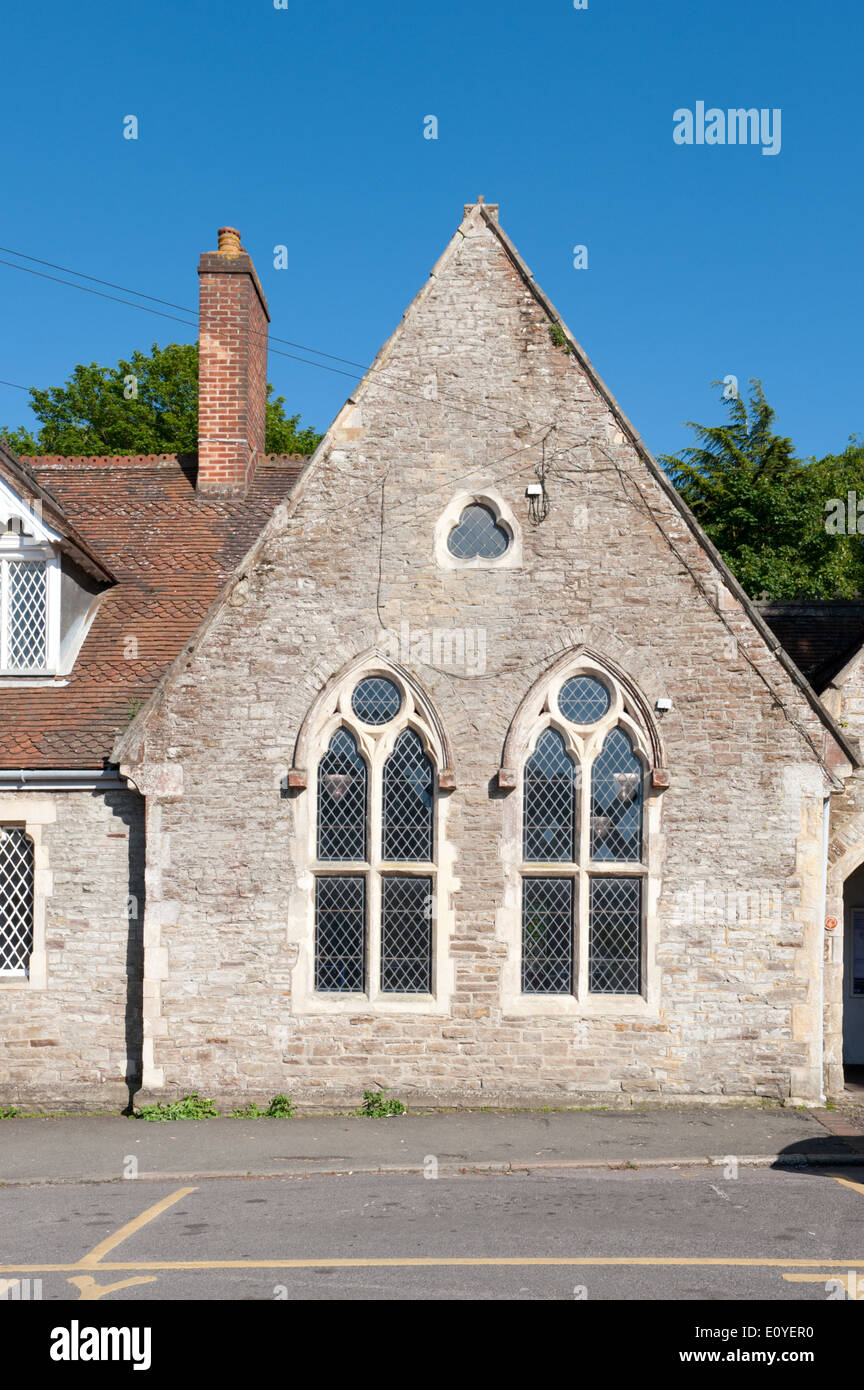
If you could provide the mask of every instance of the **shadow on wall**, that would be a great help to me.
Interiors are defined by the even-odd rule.
[[[143,799],[127,792],[101,793],[114,815],[122,821],[128,830],[127,909],[128,926],[125,963],[126,985],[125,1026],[126,1068],[125,1081],[128,1091],[127,1115],[133,1110],[134,1098],[142,1083],[143,1037],[143,928],[145,909],[145,820]]]

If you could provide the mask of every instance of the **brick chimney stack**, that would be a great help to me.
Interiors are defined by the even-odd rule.
[[[269,310],[251,259],[242,246],[238,230],[226,226],[218,231],[218,250],[202,254],[199,263],[199,353],[198,492],[213,496],[243,496],[247,492],[258,457],[264,452]]]

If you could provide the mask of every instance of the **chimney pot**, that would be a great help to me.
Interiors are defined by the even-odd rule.
[[[241,244],[240,232],[236,229],[231,227],[221,227],[218,232],[218,247],[217,254],[230,258],[235,258],[244,253]]]

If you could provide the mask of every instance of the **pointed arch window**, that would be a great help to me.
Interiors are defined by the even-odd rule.
[[[623,729],[617,727],[610,730],[593,765],[591,793],[591,858],[598,860],[638,862],[641,856],[643,779],[641,765],[633,750],[632,740]]]
[[[527,861],[572,861],[574,852],[576,768],[559,733],[550,727],[540,735],[534,753],[526,763],[524,778],[524,813],[523,824],[524,856]]]
[[[385,860],[430,861],[432,857],[434,769],[418,735],[413,729],[406,729],[398,737],[393,751],[384,764],[383,779],[383,834],[382,855]]]
[[[346,728],[340,728],[334,733],[326,753],[319,764],[318,781],[318,857],[322,860],[365,860],[367,837],[367,775],[366,764],[358,752],[356,740]]]
[[[432,728],[410,686],[387,674],[374,671],[350,677],[330,698],[333,722],[327,724],[318,765],[315,837],[315,928],[314,989],[323,994],[362,994],[372,1000],[381,996],[431,994],[434,980],[433,949],[437,874],[436,837],[438,762]]]
[[[522,994],[568,995],[641,994],[644,974],[643,903],[647,866],[643,819],[644,780],[648,764],[646,738],[625,695],[609,677],[593,670],[560,675],[550,683],[537,705],[537,732],[522,768]]]

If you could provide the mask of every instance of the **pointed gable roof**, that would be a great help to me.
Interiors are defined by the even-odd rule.
[[[4,482],[20,503],[31,524],[47,538],[53,540],[62,554],[66,555],[94,580],[110,583],[115,577],[73,524],[63,506],[50,490],[40,483],[32,466],[12,452],[4,439],[0,438],[0,481]],[[7,520],[0,514],[0,522]]]
[[[468,235],[481,223],[496,238],[505,256],[552,324],[558,324],[573,359],[605,403],[614,421],[704,554],[733,607],[737,604],[757,636],[786,688],[786,697],[775,689],[758,666],[749,662],[776,702],[783,705],[788,698],[790,682],[823,727],[826,738],[822,752],[796,719],[789,716],[836,787],[840,777],[859,764],[858,749],[849,741],[755,607],[637,432],[548,297],[538,286],[531,271],[499,224],[497,204],[465,204],[463,221],[432,269],[428,279],[404,312],[400,323],[384,344],[298,476],[291,496],[271,519],[214,602],[195,635],[165,673],[157,688],[113,749],[113,762],[133,760],[141,746],[143,727],[206,636],[238,582],[256,562],[268,540],[294,510],[313,481],[318,463],[336,442],[341,428],[350,428],[350,417],[377,379],[409,325],[461,249]],[[662,519],[651,509],[652,517],[671,546],[673,540],[663,529]],[[702,590],[721,619],[722,598],[715,602]],[[701,590],[702,584],[691,569],[691,577]]]
[[[204,498],[195,490],[195,459],[170,455],[98,457],[36,457],[19,461],[5,449],[0,465],[29,497],[42,499],[42,514],[62,536],[72,558],[90,557],[94,575],[111,581],[95,602],[99,605],[71,671],[59,678],[21,684],[9,681],[0,685],[0,770],[96,769],[109,760],[113,744],[161,680],[172,661],[194,635],[212,603],[277,506],[291,490],[303,459],[299,456],[267,456],[261,461],[245,499]]]

